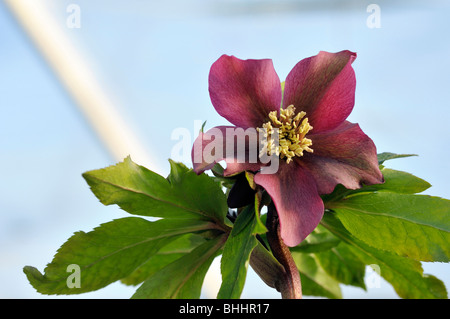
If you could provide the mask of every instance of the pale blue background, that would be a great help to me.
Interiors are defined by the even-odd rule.
[[[271,58],[281,79],[285,78],[290,69],[301,59],[316,54],[321,50],[333,52],[348,49],[357,52],[358,57],[354,64],[357,79],[356,106],[349,120],[358,123],[377,145],[379,152],[415,153],[421,156],[387,162],[387,166],[410,172],[429,181],[434,186],[425,193],[449,198],[449,160],[450,43],[448,34],[450,30],[450,3],[446,1],[376,1],[381,9],[381,29],[369,29],[366,25],[368,1],[269,1],[121,1],[56,1],[45,1],[71,41],[95,64],[96,75],[108,92],[112,92],[126,121],[134,128],[150,154],[159,161],[156,165],[168,169],[167,160],[175,143],[170,137],[174,128],[185,127],[193,133],[194,120],[207,120],[207,127],[226,124],[225,120],[216,114],[210,103],[207,88],[207,76],[211,65],[223,52],[242,58]],[[103,207],[93,195],[81,176],[81,172],[107,166],[115,162],[46,63],[7,9],[6,4],[0,3],[0,298],[41,298],[28,283],[21,269],[25,265],[33,265],[42,271],[60,245],[76,230],[89,231],[98,224],[127,215],[115,207]],[[396,298],[392,288],[382,281],[380,288],[369,289],[367,293],[360,289],[343,287],[344,298]],[[250,271],[243,298],[278,298],[279,294],[265,285]],[[104,289],[80,297],[128,298],[136,289],[114,284]],[[72,2],[81,7],[81,29],[68,29],[65,24],[67,16],[66,8]],[[450,287],[449,264],[424,264],[424,270],[441,278]]]

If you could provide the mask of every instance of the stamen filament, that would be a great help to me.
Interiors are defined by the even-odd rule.
[[[310,147],[312,143],[311,139],[305,138],[306,134],[314,128],[309,123],[304,111],[295,114],[295,107],[291,105],[284,109],[281,109],[279,117],[277,117],[277,111],[273,111],[268,114],[270,121],[263,124],[262,128],[257,129],[262,132],[265,139],[263,146],[260,152],[260,157],[266,154],[270,156],[274,153],[282,159],[286,158],[286,162],[290,163],[295,156],[302,157],[304,150],[311,153],[314,151]],[[277,146],[273,137],[276,128],[278,130],[279,142]]]

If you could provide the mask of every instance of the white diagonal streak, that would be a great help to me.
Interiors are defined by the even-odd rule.
[[[104,144],[116,161],[120,161],[130,154],[133,160],[157,172],[161,172],[155,160],[151,158],[117,110],[117,108],[105,92],[90,69],[86,60],[69,40],[63,31],[66,26],[59,24],[40,0],[4,0],[17,19],[61,81]]]
[[[86,62],[81,56],[77,49],[67,38],[62,30],[66,26],[60,26],[39,0],[4,0],[19,22],[35,44],[48,63],[58,76],[102,141],[116,160],[120,161],[126,156],[131,155],[132,159],[138,163],[146,166],[156,172],[162,172],[155,160],[150,157],[121,117],[116,108],[99,83]],[[218,266],[213,268],[216,272],[210,270],[206,276],[204,288],[207,298],[214,297],[218,290],[217,283],[219,275]]]

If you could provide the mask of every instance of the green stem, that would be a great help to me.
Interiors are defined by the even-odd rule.
[[[268,241],[274,256],[285,269],[284,275],[280,278],[276,284],[277,291],[280,291],[283,299],[302,299],[302,293],[300,277],[299,272],[288,247],[284,243],[280,235],[280,226],[277,212],[273,202],[268,207],[267,221],[266,225],[268,229],[267,236]]]

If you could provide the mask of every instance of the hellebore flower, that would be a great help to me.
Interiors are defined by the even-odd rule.
[[[345,121],[353,109],[356,83],[352,62],[357,58],[354,52],[342,51],[337,53],[321,52],[317,55],[301,60],[289,73],[283,85],[274,69],[272,61],[268,59],[256,60],[242,60],[232,56],[223,55],[212,65],[209,76],[209,91],[212,103],[218,113],[236,126],[219,126],[199,135],[194,144],[192,152],[194,170],[198,175],[223,159],[227,165],[224,175],[229,176],[248,170],[255,173],[254,182],[266,190],[273,200],[279,217],[281,236],[286,245],[293,246],[298,244],[317,227],[324,213],[324,206],[320,195],[331,193],[338,183],[349,189],[356,189],[366,185],[383,183],[383,177],[378,166],[376,148],[372,140],[355,124]],[[249,128],[255,129],[253,135],[264,133],[263,154],[274,156],[280,161],[275,173],[263,173],[267,163],[251,159],[250,146],[240,147],[234,143],[235,136],[226,134],[227,130],[247,130],[246,141],[250,142],[252,137]],[[273,143],[271,136],[276,128],[278,133],[278,143]],[[204,152],[208,149],[212,155],[207,159]],[[215,150],[211,152],[211,143],[215,144]]]

